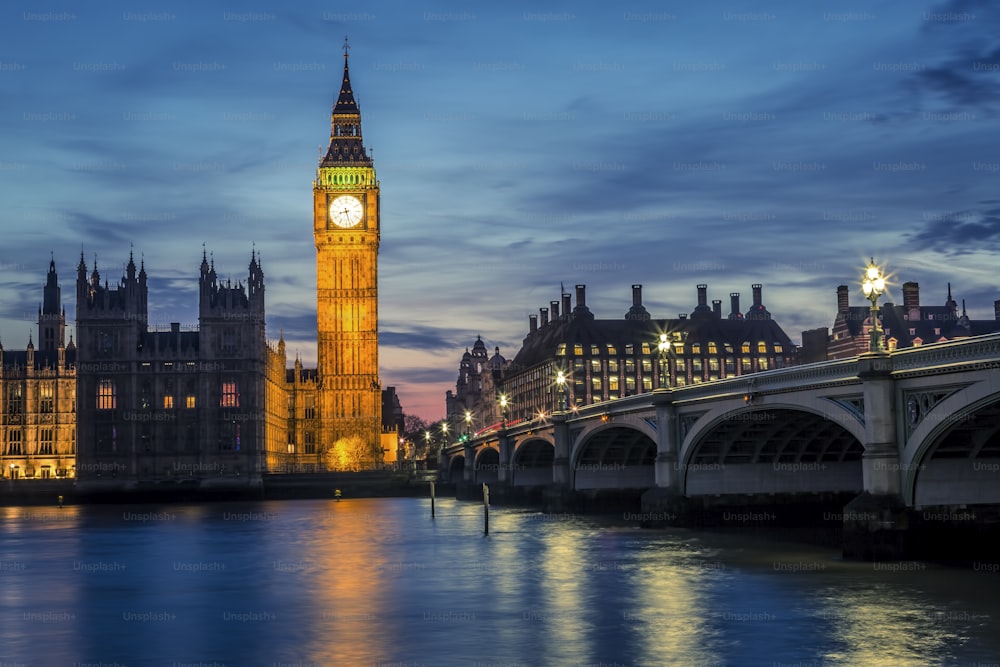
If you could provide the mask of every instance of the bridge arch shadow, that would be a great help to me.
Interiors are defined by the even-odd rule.
[[[906,457],[905,452],[901,461],[904,483],[903,493],[907,503],[914,507],[1000,504],[1000,393],[989,394],[969,403],[969,397],[960,394],[943,401],[922,419],[920,429],[915,429],[910,440],[915,442],[907,447],[907,452],[912,452],[912,460]],[[948,404],[968,403],[964,408]]]
[[[683,492],[688,496],[703,495],[847,492],[860,492],[863,488],[862,464],[863,445],[849,429],[823,414],[787,407],[761,407],[743,409],[722,415],[711,421],[695,433],[681,456],[680,468]]]
[[[474,461],[473,474],[473,482],[477,484],[487,483],[491,485],[496,484],[499,478],[499,471],[501,466],[499,453],[498,449],[491,447],[483,447],[477,454]]]
[[[657,453],[656,443],[646,434],[633,427],[617,425],[591,431],[578,446],[573,468],[574,488],[578,490],[599,489],[647,489],[655,486],[655,474],[654,465]]]
[[[514,486],[539,486],[548,485],[553,482],[553,476],[554,448],[553,444],[543,439],[533,438],[522,442],[516,449],[511,462],[512,482]]]
[[[449,474],[448,479],[452,482],[462,482],[464,478],[465,459],[464,455],[458,455],[450,458],[448,470]]]

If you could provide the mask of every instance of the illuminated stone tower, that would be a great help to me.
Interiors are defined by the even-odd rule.
[[[319,165],[313,186],[314,202],[314,235],[317,251],[317,296],[319,407],[319,450],[327,453],[327,462],[336,468],[368,467],[381,461],[381,391],[378,373],[377,292],[377,257],[380,237],[379,220],[379,186],[371,159],[363,145],[360,112],[350,84],[347,48],[345,44],[343,80],[338,98],[332,112],[329,148]]]

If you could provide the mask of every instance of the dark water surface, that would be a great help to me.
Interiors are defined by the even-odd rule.
[[[742,534],[642,529],[589,518],[492,508],[489,537],[484,537],[481,504],[438,499],[433,522],[428,500],[407,498],[126,507],[0,508],[0,666],[203,666],[380,665],[387,666],[644,665],[1000,665],[1000,578],[996,562],[982,562],[967,571],[917,562],[874,564],[841,561],[837,551]]]

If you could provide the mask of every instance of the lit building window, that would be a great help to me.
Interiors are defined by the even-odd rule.
[[[700,343],[694,343],[691,347],[691,354],[694,355],[700,355],[701,353],[701,347]]]
[[[717,346],[715,342],[709,342],[708,345],[708,354],[712,355],[716,355],[718,353],[717,349]]]
[[[304,437],[304,442],[305,454],[316,454],[315,433],[312,431],[307,431],[303,433]]]
[[[743,373],[751,373],[751,362],[750,358],[745,357],[741,359],[741,368]]]
[[[602,369],[601,363],[601,359],[592,359],[590,364],[591,368],[591,372],[595,374],[600,374]]]
[[[750,347],[750,343],[748,342],[743,342],[741,348],[742,353],[745,354],[749,354],[751,350]]]
[[[608,377],[608,388],[609,392],[616,394],[619,392],[619,378],[615,375],[613,375]]]
[[[22,388],[20,384],[15,384],[10,386],[8,393],[8,414],[21,414],[24,410]]]
[[[616,349],[614,345],[610,343],[609,342],[606,346],[607,350],[607,354],[610,356],[617,356],[617,352]]]
[[[652,391],[652,380],[651,376],[643,376],[642,380],[643,386],[643,391],[646,392]]]
[[[774,343],[773,347],[775,353],[779,354],[783,352],[783,348],[781,344],[777,343]]]
[[[643,373],[651,373],[652,369],[652,362],[649,358],[645,358],[641,360],[642,370]]]
[[[314,419],[316,410],[315,405],[315,397],[312,395],[308,395],[305,397],[304,416],[305,419]]]
[[[98,382],[97,393],[97,408],[103,410],[110,410],[116,408],[116,389],[113,380],[109,379],[102,379]]]
[[[600,355],[600,349],[598,345],[596,344],[592,344],[591,347],[591,355],[595,356]]]
[[[759,341],[757,345],[757,349],[758,353],[762,354],[766,354],[767,352],[767,345],[765,341]]]
[[[557,356],[565,356],[566,352],[566,343],[560,343],[557,348],[556,353]]]
[[[14,430],[8,433],[7,454],[10,455],[22,455],[22,431]]]
[[[186,396],[185,402],[186,408],[191,409],[196,408],[196,398],[194,394],[190,394]]]
[[[163,398],[163,409],[174,409],[174,397],[171,395],[165,395]]]
[[[220,401],[220,407],[239,407],[239,395],[237,383],[231,380],[223,382],[222,387],[222,395]]]
[[[54,453],[53,438],[53,433],[52,429],[46,428],[40,430],[40,435],[39,454],[46,455],[50,455]]]
[[[575,343],[573,351],[574,355],[578,356],[582,356],[583,354],[583,345],[580,343]]]
[[[686,360],[678,358],[675,362],[675,366],[676,372],[681,373],[686,373]]]
[[[719,372],[720,368],[719,360],[716,358],[709,358],[709,372],[713,374],[717,374]]]
[[[39,409],[41,413],[50,413],[54,412],[54,404],[53,389],[52,384],[44,383],[40,385],[40,398]]]
[[[609,359],[607,363],[608,365],[608,369],[609,373],[619,373],[619,363],[617,359]]]
[[[646,342],[645,342],[641,344],[641,354],[644,355],[650,355],[651,351],[650,344]]]
[[[758,370],[768,370],[768,359],[765,357],[760,357],[758,360]]]
[[[634,345],[632,344],[627,344],[625,347],[625,354],[626,356],[630,356],[634,355]]]

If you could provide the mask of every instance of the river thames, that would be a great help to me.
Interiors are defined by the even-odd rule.
[[[483,505],[438,498],[434,520],[427,499],[395,498],[140,506],[0,507],[0,666],[341,666],[661,666],[1000,665],[1000,575],[997,562],[978,562],[966,570],[914,561],[878,563],[843,562],[838,550],[794,543],[750,533],[639,529],[635,516],[588,517],[491,507],[489,536],[483,536]]]

